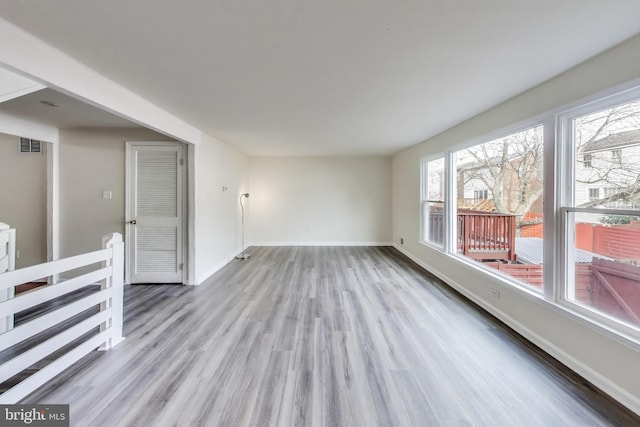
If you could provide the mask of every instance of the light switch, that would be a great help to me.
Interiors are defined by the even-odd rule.
[[[102,193],[102,199],[108,200],[112,199],[112,191],[110,190],[103,190]]]

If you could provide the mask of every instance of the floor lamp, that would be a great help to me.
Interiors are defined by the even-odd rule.
[[[241,243],[242,241],[242,251],[240,255],[236,256],[236,259],[243,260],[247,260],[250,256],[250,254],[246,254],[245,252],[244,235],[244,214],[243,197],[248,198],[249,198],[249,193],[244,193],[240,195],[241,217],[241,225],[242,229],[241,233],[242,237]]]

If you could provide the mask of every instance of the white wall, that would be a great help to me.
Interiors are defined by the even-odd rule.
[[[52,47],[24,30],[0,18],[0,40],[10,40],[10,43],[4,43],[0,53],[0,68],[17,71],[21,75],[36,83],[52,88],[122,117],[149,129],[153,129],[166,135],[171,135],[172,139],[196,144],[200,142],[202,132],[196,128],[93,70],[57,49]]]
[[[160,141],[172,139],[153,131],[140,128],[108,128],[102,129],[68,129],[60,131],[60,256],[65,257],[99,249],[102,235],[116,231],[124,234],[125,212],[125,141]],[[195,170],[195,212],[192,212],[193,232],[191,236],[195,241],[196,259],[190,261],[190,266],[195,272],[190,280],[191,284],[200,283],[229,261],[240,249],[239,209],[237,195],[248,189],[247,159],[241,152],[205,135],[201,144],[192,148],[196,151]],[[112,200],[102,199],[102,190],[112,190]],[[222,191],[223,185],[228,191]]]
[[[433,138],[398,154],[393,157],[393,238],[399,248],[561,361],[636,412],[640,414],[640,353],[637,346],[624,344],[608,335],[587,326],[576,319],[536,297],[530,297],[478,271],[469,265],[419,243],[419,227],[420,209],[418,197],[420,184],[420,159],[461,143],[580,99],[611,87],[640,77],[640,39],[639,35],[545,83]],[[500,299],[492,298],[491,287],[500,289]],[[405,245],[397,244],[402,236]]]
[[[250,162],[250,185],[251,195],[247,203],[250,212],[248,224],[250,241],[254,244],[356,244],[387,243],[391,241],[391,158],[384,157],[251,157]]]
[[[240,215],[239,194],[248,191],[248,161],[246,156],[236,149],[226,145],[204,134],[202,143],[195,147],[196,158],[195,175],[196,209],[195,215],[196,283],[201,283],[232,259],[241,250],[240,237]]]
[[[246,189],[246,158],[242,153],[223,144],[136,94],[110,80],[10,23],[0,19],[0,40],[12,40],[0,53],[0,68],[18,71],[33,81],[94,105],[180,141],[196,145],[195,182],[191,182],[195,188],[196,200],[192,204],[190,237],[196,242],[197,259],[188,261],[194,274],[190,274],[190,283],[197,283],[211,274],[240,248],[237,206],[233,193]],[[95,134],[88,131],[74,130],[62,132],[67,136],[60,150],[61,198],[60,202],[61,244],[60,256],[67,256],[95,249],[104,230],[122,230],[124,218],[124,140],[168,139],[145,129],[140,135],[110,130]],[[114,198],[109,202],[99,198],[101,189],[112,189]],[[224,194],[218,190],[223,184],[230,189]],[[0,114],[0,126],[4,122]],[[89,141],[85,147],[82,141]],[[52,139],[32,136],[39,139]]]
[[[66,257],[100,249],[102,236],[112,232],[124,233],[125,209],[125,141],[152,141],[169,140],[167,137],[142,128],[108,128],[102,129],[88,128],[60,130],[60,257]],[[102,199],[102,190],[112,190],[111,200]]]
[[[46,218],[47,210],[46,172],[47,167],[45,150],[48,144],[42,143],[42,153],[20,153],[19,146],[19,137],[0,133],[0,221],[8,224],[16,230],[16,248],[20,253],[20,257],[16,259],[16,268],[21,268],[45,262],[47,257]]]

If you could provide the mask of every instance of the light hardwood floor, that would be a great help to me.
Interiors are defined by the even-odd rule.
[[[108,353],[93,353],[24,401],[35,403],[70,403],[72,425],[79,426],[513,426],[640,426],[640,417],[633,415],[420,269],[392,248],[354,247],[252,247],[248,261],[233,261],[202,286],[140,285],[125,288],[125,341]]]

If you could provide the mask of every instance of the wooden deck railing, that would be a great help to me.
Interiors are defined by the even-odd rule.
[[[516,216],[512,214],[494,213],[458,210],[458,247],[464,255],[474,259],[481,260],[495,259],[512,261],[516,260],[515,246],[516,226]]]
[[[512,214],[494,213],[459,209],[457,213],[457,246],[459,251],[466,256],[476,260],[499,260],[516,261],[515,245],[516,227],[516,216]],[[434,243],[441,245],[444,241],[444,217],[442,209],[437,207],[431,207],[428,214],[429,240]]]

